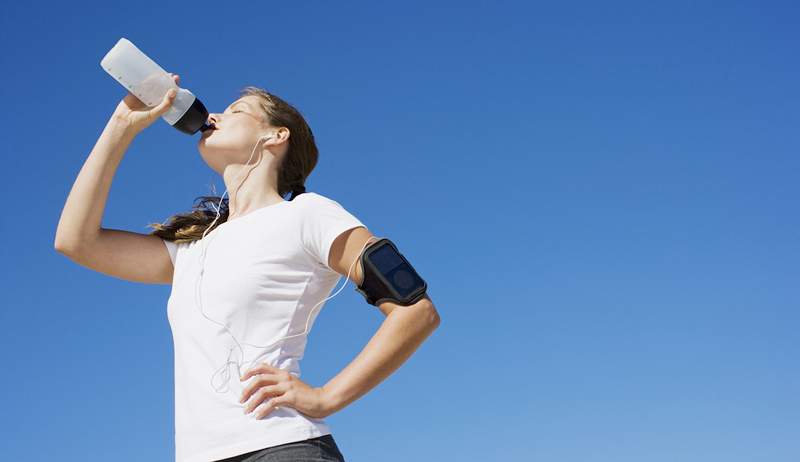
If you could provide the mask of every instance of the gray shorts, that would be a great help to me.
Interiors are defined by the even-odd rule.
[[[235,456],[217,461],[218,462],[326,462],[330,461],[341,462],[346,462],[332,435],[330,434],[300,441],[283,444]]]

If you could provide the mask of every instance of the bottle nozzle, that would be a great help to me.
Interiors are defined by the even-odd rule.
[[[201,126],[200,131],[204,132],[210,129],[215,129],[215,125],[212,121],[212,123],[205,123]]]

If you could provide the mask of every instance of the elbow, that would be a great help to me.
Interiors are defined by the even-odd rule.
[[[54,245],[54,250],[55,250],[60,253],[64,254],[67,252],[67,248],[66,244],[61,241],[57,236],[56,238],[53,245]]]
[[[60,253],[66,255],[68,255],[73,252],[71,250],[74,246],[69,243],[62,238],[56,237],[53,244],[55,250]]]
[[[437,330],[440,325],[440,319],[439,314],[435,312],[431,315],[430,320],[430,325],[432,330]]]
[[[57,244],[57,245],[53,246],[55,251],[71,260],[75,260],[75,256],[76,254],[74,250],[69,247]]]
[[[60,253],[69,257],[82,253],[85,253],[88,248],[91,248],[92,244],[98,237],[96,234],[91,234],[69,232],[61,230],[57,230],[55,234],[53,245],[55,250]]]
[[[395,313],[411,313],[418,320],[420,324],[430,326],[434,329],[439,327],[441,320],[440,316],[434,305],[430,299],[426,294],[423,298],[410,305],[401,305],[388,301],[382,303],[377,306],[383,313],[387,317]],[[402,308],[397,311],[396,308]]]
[[[428,321],[433,327],[434,329],[439,327],[441,320],[440,316],[434,305],[428,296],[426,295],[423,299],[418,302],[423,306],[427,314]]]
[[[72,258],[78,253],[79,247],[79,241],[72,240],[68,240],[61,238],[57,236],[54,241],[53,245],[55,250],[61,254],[66,256]]]
[[[434,308],[431,316],[432,318],[432,324],[434,328],[438,328],[441,322],[441,319],[438,312]]]
[[[66,233],[62,231],[60,228],[56,230],[53,243],[54,249],[58,252],[63,254],[67,254],[73,245],[75,240],[70,238]]]

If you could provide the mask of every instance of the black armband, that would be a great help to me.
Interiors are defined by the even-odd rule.
[[[393,242],[387,238],[382,238],[372,244],[365,249],[360,258],[363,275],[362,284],[356,287],[356,291],[362,294],[368,303],[377,306],[381,303],[388,301],[406,306],[415,303],[426,294],[427,284],[417,273],[404,256],[400,254]]]

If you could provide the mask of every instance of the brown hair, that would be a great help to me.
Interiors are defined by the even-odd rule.
[[[283,99],[261,88],[253,86],[246,86],[241,90],[240,97],[253,95],[259,97],[261,107],[270,125],[277,127],[286,127],[290,130],[289,144],[286,154],[278,167],[278,194],[284,196],[289,192],[293,192],[288,200],[293,200],[296,196],[305,192],[304,182],[318,163],[318,151],[312,131],[299,111]],[[202,238],[204,232],[216,218],[216,207],[220,209],[220,215],[213,227],[215,228],[228,220],[228,198],[223,199],[219,196],[201,196],[196,199],[191,211],[174,215],[168,219],[166,223],[151,223],[147,225],[155,229],[151,234],[177,243],[194,241]]]

